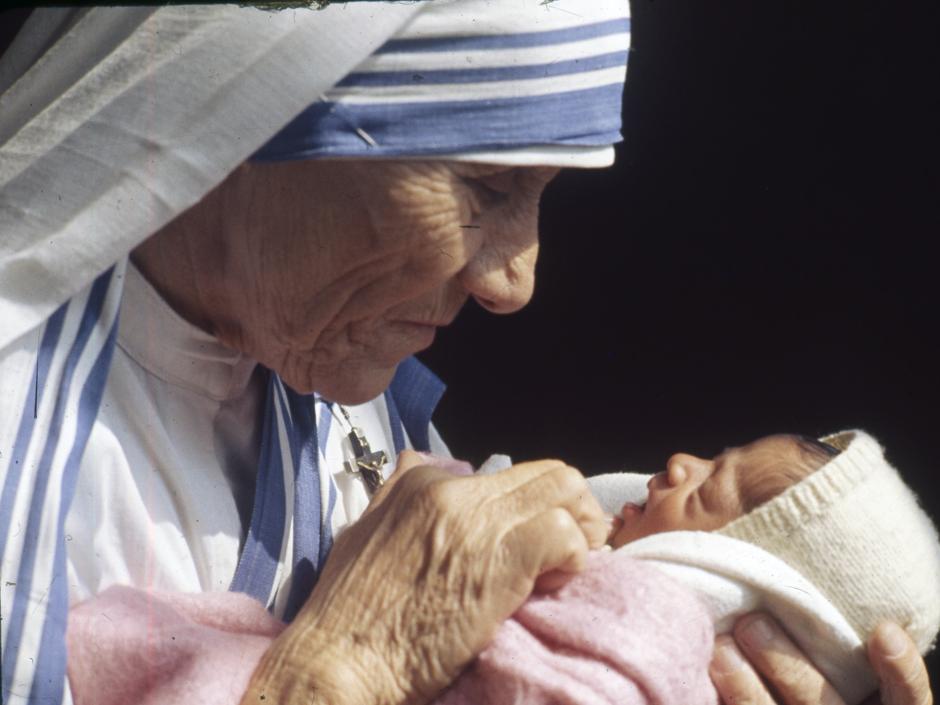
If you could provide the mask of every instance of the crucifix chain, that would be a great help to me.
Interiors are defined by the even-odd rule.
[[[373,451],[362,430],[353,424],[347,411],[341,404],[337,404],[350,430],[346,437],[350,445],[353,454],[353,458],[344,462],[345,470],[352,474],[359,474],[365,484],[370,498],[384,483],[384,478],[382,474],[382,467],[388,463],[388,456],[384,450]],[[332,408],[332,404],[327,404],[331,412],[335,415]]]

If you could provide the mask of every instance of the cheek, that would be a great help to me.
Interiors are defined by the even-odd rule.
[[[663,498],[652,507],[648,506],[645,518],[651,530],[656,531],[666,531],[684,528],[685,522],[684,505],[683,498],[674,493],[670,493],[668,497]]]

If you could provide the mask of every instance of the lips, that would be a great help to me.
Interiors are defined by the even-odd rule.
[[[645,504],[628,503],[623,506],[621,513],[621,516],[625,522],[638,516],[642,515],[645,508]]]
[[[423,320],[401,320],[400,322],[410,325],[431,327],[438,328],[445,327],[451,324],[455,317],[451,317],[447,319],[427,321]]]

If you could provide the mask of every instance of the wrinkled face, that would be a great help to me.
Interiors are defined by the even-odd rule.
[[[223,259],[241,283],[239,318],[213,331],[225,342],[246,352],[278,372],[296,391],[315,391],[343,403],[360,403],[383,392],[402,359],[431,345],[437,328],[451,323],[469,296],[494,313],[510,313],[523,307],[532,295],[537,247],[538,198],[557,170],[553,168],[511,167],[436,161],[308,161],[270,164],[246,163],[230,177],[221,194],[227,237]]]
[[[682,530],[712,531],[718,529],[744,514],[755,491],[772,475],[774,483],[781,476],[780,469],[783,465],[796,468],[806,467],[807,460],[796,438],[788,435],[776,435],[762,438],[745,446],[727,449],[710,461],[680,452],[672,456],[667,463],[666,471],[654,475],[648,483],[649,495],[645,505],[625,504],[610,544],[616,547],[654,533]]]

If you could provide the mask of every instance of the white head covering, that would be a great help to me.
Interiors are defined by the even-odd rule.
[[[309,103],[311,98],[328,89],[411,17],[421,6],[397,4],[354,3],[318,11],[302,10],[274,13],[224,5],[71,9],[67,29],[0,97],[0,310],[0,349],[35,327],[153,232],[195,203]],[[23,70],[17,54],[50,42],[35,41],[63,11],[43,7],[35,10],[3,61]],[[316,71],[284,69],[315,65]]]

